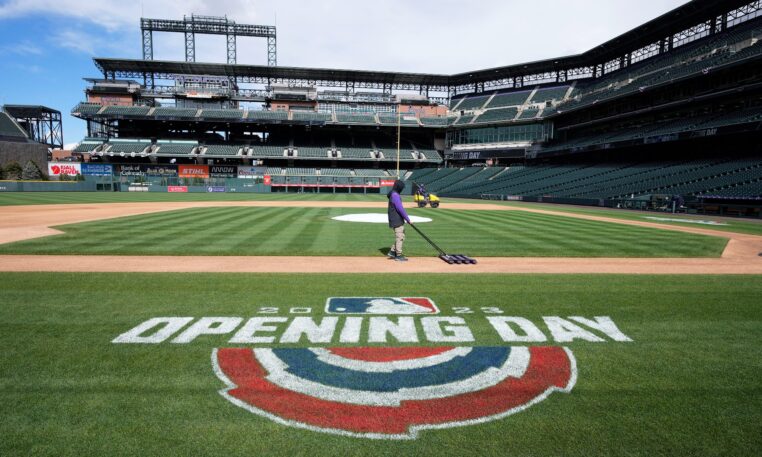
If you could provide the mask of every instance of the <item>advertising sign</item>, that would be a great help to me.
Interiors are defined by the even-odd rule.
[[[380,186],[383,187],[391,187],[394,185],[395,181],[396,180],[381,180],[380,182]]]
[[[120,176],[144,176],[144,172],[140,165],[120,165]]]
[[[178,174],[177,166],[173,165],[143,165],[142,169],[146,175],[150,176],[165,177],[176,177]]]
[[[264,185],[269,186],[270,186],[272,182],[271,180],[271,176],[269,175],[265,175],[264,178],[264,182],[263,180]]]
[[[186,193],[189,191],[188,190],[187,186],[168,186],[168,189],[167,189],[169,193]]]
[[[238,173],[237,177],[240,179],[249,179],[262,178],[264,175],[266,170],[264,167],[240,166],[239,165],[237,174]]]
[[[211,186],[207,187],[207,192],[212,193],[221,193],[226,192],[226,187],[222,186]]]
[[[217,177],[222,177],[233,178],[237,177],[238,169],[237,171],[238,166],[220,165],[214,165],[209,167],[211,175]]]
[[[82,163],[81,168],[82,175],[87,176],[111,176],[113,173],[113,166],[110,164],[98,164]]]
[[[209,167],[206,165],[179,165],[178,168],[179,177],[184,178],[209,178]]]
[[[48,165],[48,172],[49,176],[57,177],[62,175],[75,176],[81,174],[81,163],[72,163],[50,162]]]

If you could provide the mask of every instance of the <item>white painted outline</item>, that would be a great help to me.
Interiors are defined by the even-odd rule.
[[[578,374],[576,360],[569,347],[562,347],[570,362],[570,378],[566,386],[562,388],[551,386],[541,394],[524,404],[495,415],[473,419],[437,424],[423,424],[410,426],[407,434],[387,434],[350,432],[345,430],[328,428],[322,428],[300,422],[288,420],[282,418],[248,404],[232,396],[227,392],[238,387],[228,379],[219,366],[217,359],[217,348],[213,349],[211,358],[213,370],[218,378],[228,386],[217,392],[232,403],[250,412],[285,426],[347,437],[383,440],[416,440],[420,431],[454,428],[480,424],[502,419],[513,414],[523,411],[547,398],[551,393],[556,392],[570,393],[576,383]]]
[[[428,297],[350,297],[330,297],[326,299],[324,311],[326,314],[335,315],[376,316],[389,316],[393,317],[398,316],[424,316],[440,314],[440,310],[437,304],[433,300]],[[389,298],[406,301],[405,298],[420,299],[428,300],[434,308],[434,312],[428,313],[398,314],[384,314],[362,313],[329,312],[329,308],[330,300],[339,298],[364,299],[389,299]]]
[[[375,362],[346,358],[336,354],[325,348],[309,348],[310,351],[317,355],[318,360],[330,365],[354,371],[372,373],[390,373],[396,371],[408,370],[429,367],[448,362],[458,357],[463,357],[467,355],[472,351],[473,347],[456,347],[456,348],[437,354],[430,356],[412,359],[398,360],[383,362]]]

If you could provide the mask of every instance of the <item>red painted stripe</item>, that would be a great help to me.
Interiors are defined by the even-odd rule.
[[[403,299],[414,304],[425,307],[432,310],[432,312],[433,312],[437,311],[429,299],[425,298],[405,298]]]
[[[357,433],[404,434],[414,424],[439,424],[476,419],[501,413],[527,403],[552,386],[565,387],[571,375],[571,367],[566,352],[561,347],[532,347],[530,364],[524,376],[520,379],[507,378],[495,386],[480,391],[437,400],[407,401],[396,407],[356,405],[327,401],[283,389],[266,380],[264,370],[256,360],[251,349],[218,349],[218,362],[221,369],[238,387],[230,390],[229,394],[255,407],[285,419],[321,428],[345,430]]]
[[[329,348],[329,351],[338,356],[349,359],[373,362],[385,362],[401,360],[409,360],[437,355],[448,351],[454,349],[454,347],[353,347],[351,348]]]

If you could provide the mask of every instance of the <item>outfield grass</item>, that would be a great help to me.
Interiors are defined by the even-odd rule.
[[[196,202],[219,201],[300,201],[304,200],[317,201],[387,201],[386,195],[374,194],[317,194],[283,193],[193,193],[139,192],[6,192],[0,194],[0,206],[23,205],[54,204],[118,203],[165,202]]]
[[[762,220],[745,219],[726,217],[717,217],[709,215],[697,215],[675,214],[652,211],[639,211],[605,208],[599,208],[580,206],[562,205],[535,203],[527,203],[477,200],[481,202],[487,202],[512,207],[538,209],[568,213],[639,221],[686,227],[703,228],[720,231],[758,235],[762,235]],[[713,221],[720,222],[726,225],[705,225],[687,222],[649,220],[650,217],[676,219],[684,219],[702,221]],[[453,201],[471,201],[466,199],[453,199]]]
[[[762,277],[674,276],[433,275],[419,276],[381,275],[42,274],[0,273],[0,449],[2,456],[162,455],[291,456],[383,455],[388,456],[592,456],[756,456],[762,446],[762,307]],[[320,316],[325,299],[331,296],[401,296],[431,296],[446,315],[453,315],[453,306],[502,308],[507,314],[536,321],[545,315],[610,316],[633,343],[568,343],[576,358],[580,375],[571,394],[556,393],[526,411],[492,422],[460,428],[423,432],[416,441],[376,441],[342,437],[285,427],[231,405],[216,392],[223,387],[210,368],[211,348],[228,345],[228,336],[204,336],[187,345],[114,345],[110,340],[148,318],[160,316],[255,316],[261,306],[312,308],[312,315]],[[479,315],[466,316],[480,346],[501,344]]]
[[[12,254],[212,255],[284,255],[367,256],[382,255],[393,240],[391,230],[384,224],[338,222],[330,218],[344,214],[383,211],[368,209],[218,207],[214,208],[196,208],[56,227],[66,234],[10,244],[0,245],[0,254]],[[432,218],[434,222],[420,224],[421,228],[446,251],[477,256],[621,257],[719,257],[728,241],[722,238],[516,211],[469,211],[414,209],[409,213]],[[412,256],[432,255],[434,251],[420,236],[408,227],[405,253]]]
[[[134,202],[176,202],[221,201],[386,201],[386,195],[362,194],[312,194],[280,193],[259,194],[245,193],[202,193],[174,194],[154,192],[145,193],[133,192],[10,192],[0,194],[0,206],[47,204],[121,203]],[[444,198],[443,209],[451,202],[495,204],[518,207],[539,208],[555,211],[651,222],[656,222],[645,217],[674,217],[665,213],[554,205],[533,204],[469,199],[456,199]],[[762,235],[762,221],[747,220],[732,218],[720,218],[712,216],[698,216],[674,215],[675,218],[690,218],[706,220],[718,220],[728,225],[720,226],[705,226],[689,223],[657,221],[661,224],[691,227],[705,227],[713,230]]]

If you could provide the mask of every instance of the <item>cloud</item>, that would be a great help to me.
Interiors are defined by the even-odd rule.
[[[17,43],[5,45],[0,46],[0,54],[15,54],[23,56],[30,55],[40,55],[44,52],[41,48],[34,44],[29,41],[25,40]]]
[[[146,0],[142,2],[118,0],[9,0],[0,5],[0,19],[48,16],[59,17],[81,25],[77,28],[66,27],[56,35],[60,46],[88,54],[111,52],[113,56],[140,55],[139,17],[179,19],[188,14],[225,15],[239,23],[272,24],[277,20],[279,65],[438,73],[454,73],[539,60],[583,52],[685,3],[687,0],[643,0],[636,2],[621,0],[542,0],[531,2],[512,0],[483,0],[470,4],[467,12],[463,12],[463,2],[455,0],[386,0],[382,2],[367,0],[280,0]],[[155,57],[170,60],[184,60],[182,37],[156,33],[154,37]],[[265,39],[238,38],[238,63],[266,64]],[[226,61],[225,47],[215,37],[197,36],[197,55],[200,60]]]

